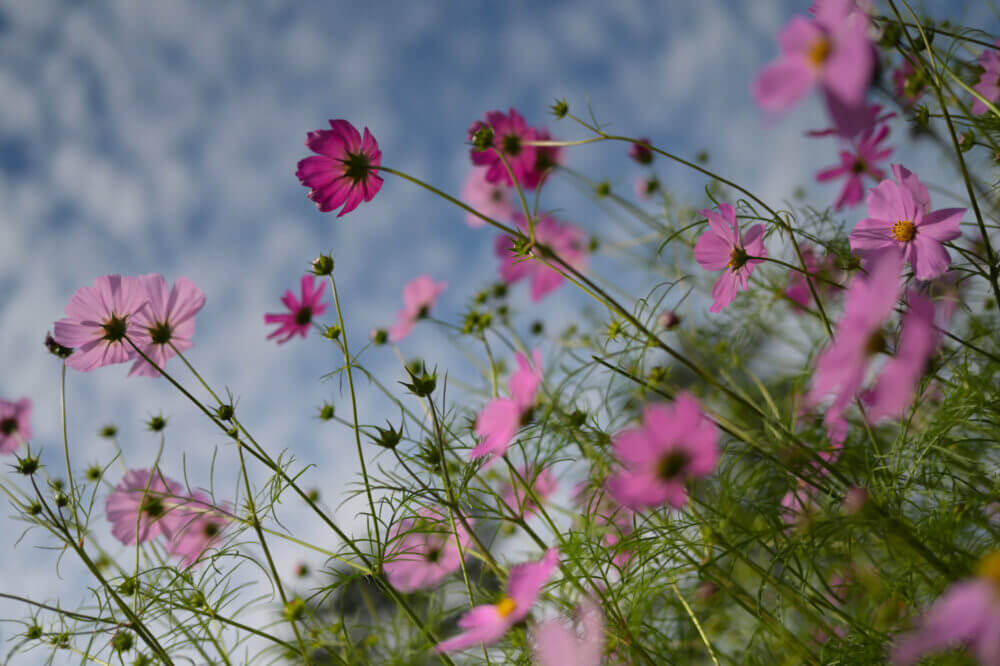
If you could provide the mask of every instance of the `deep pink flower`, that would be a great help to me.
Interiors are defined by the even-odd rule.
[[[519,481],[513,486],[509,483],[505,485],[501,495],[503,502],[516,513],[521,509],[520,515],[526,518],[538,512],[539,507],[532,495],[527,492]],[[522,466],[517,468],[518,475],[530,485],[534,495],[543,502],[556,490],[558,483],[554,474],[548,468],[544,468],[536,473]]]
[[[562,165],[564,159],[562,146],[534,146],[535,154],[535,160],[533,168],[525,173],[522,186],[528,189],[534,189],[542,185],[545,179],[554,168]],[[547,129],[534,129],[534,141],[547,141],[553,139]]]
[[[175,509],[184,502],[183,495],[184,489],[181,484],[168,478],[157,469],[134,469],[128,471],[106,500],[106,513],[113,535],[125,545],[134,545],[143,543],[163,534],[169,537],[175,533],[180,515]]]
[[[396,323],[389,330],[389,337],[393,342],[397,342],[408,336],[419,319],[425,318],[436,303],[438,297],[448,287],[446,282],[435,283],[430,276],[425,274],[411,280],[403,289],[403,297],[404,307],[397,315]]]
[[[319,130],[308,132],[305,145],[317,155],[304,158],[298,162],[296,174],[302,185],[310,188],[309,198],[315,202],[320,211],[327,213],[343,205],[338,217],[354,210],[363,201],[371,201],[381,188],[383,181],[377,174],[381,159],[381,152],[375,139],[365,126],[363,138],[356,128],[346,119],[330,119],[331,130]]]
[[[535,250],[532,251],[533,258],[520,257],[515,254],[513,241],[510,237],[503,235],[496,238],[495,253],[501,260],[500,275],[504,283],[511,284],[525,278],[531,280],[531,299],[538,302],[546,295],[560,286],[564,278],[561,274],[538,259]],[[535,225],[535,234],[537,242],[547,247],[570,266],[581,271],[587,266],[587,255],[584,235],[581,230],[567,223],[562,223],[550,216],[541,215]],[[524,233],[528,233],[528,223],[522,215],[514,214],[514,222]]]
[[[514,212],[509,189],[501,184],[489,182],[486,178],[488,167],[476,166],[470,170],[463,186],[461,197],[463,201],[486,216],[502,222],[509,222]],[[480,227],[486,224],[484,220],[471,213],[466,213],[466,223],[471,227]]]
[[[5,454],[13,453],[20,447],[21,443],[26,442],[32,437],[31,413],[32,409],[32,401],[26,397],[14,402],[0,399],[0,453]]]
[[[806,136],[816,138],[830,136],[836,136],[846,141],[852,141],[860,134],[870,130],[880,123],[884,123],[897,116],[895,112],[882,113],[883,106],[877,104],[850,107],[831,109],[833,126],[825,129],[807,131]]]
[[[532,632],[532,647],[537,666],[600,666],[604,647],[604,619],[600,607],[592,600],[588,598],[582,601],[578,608],[579,625],[583,636],[578,635],[576,630],[565,622],[560,620],[548,620],[539,624]]]
[[[264,315],[265,323],[281,325],[268,335],[267,339],[284,336],[276,341],[280,344],[285,343],[297,334],[305,338],[313,318],[325,312],[329,304],[322,301],[322,293],[326,284],[322,282],[316,287],[314,275],[306,274],[301,279],[301,300],[297,299],[291,290],[287,290],[281,300],[290,312],[286,313],[269,313]]]
[[[103,366],[124,362],[133,359],[137,354],[126,338],[138,340],[142,333],[136,314],[147,305],[147,296],[139,280],[130,276],[110,275],[95,279],[94,286],[82,287],[75,292],[65,310],[67,317],[55,322],[53,336],[57,344],[74,349],[73,353],[65,360],[66,365],[78,371],[87,372]]]
[[[904,59],[901,65],[892,71],[892,78],[895,95],[906,107],[912,106],[923,94],[926,85],[922,80],[913,78],[916,72],[912,65],[909,61]]]
[[[984,69],[979,82],[973,87],[977,92],[992,103],[996,102],[1000,96],[1000,51],[993,49],[985,49],[979,57],[979,63]],[[990,108],[978,98],[974,98],[971,110],[973,114],[978,115],[985,114]],[[1000,38],[994,44],[1000,48]]]
[[[791,300],[803,308],[809,307],[812,301],[812,295],[806,277],[802,272],[790,270],[789,274],[788,285],[785,290],[785,295]],[[807,271],[813,275],[832,275],[834,268],[834,257],[830,255],[824,256],[822,260],[818,259],[812,247],[806,246],[801,251],[803,262]],[[820,296],[828,294],[833,289],[830,284],[813,277],[813,285]]]
[[[649,165],[653,160],[654,156],[652,150],[647,146],[651,144],[649,137],[643,137],[638,140],[638,142],[630,144],[628,154],[631,159],[640,164]]]
[[[515,109],[511,108],[508,115],[498,110],[485,113],[485,121],[476,121],[469,129],[469,140],[483,127],[488,126],[494,131],[493,147],[483,150],[471,149],[470,154],[473,164],[487,167],[486,180],[491,183],[513,184],[510,174],[500,158],[498,151],[504,154],[514,175],[522,186],[530,189],[539,183],[536,170],[537,148],[527,145],[523,142],[537,139],[537,131],[527,125],[524,119]]]
[[[847,206],[854,206],[862,202],[864,191],[864,177],[869,177],[877,182],[885,178],[885,173],[874,164],[888,159],[893,152],[893,148],[882,148],[878,145],[888,136],[890,129],[887,124],[864,131],[851,150],[841,150],[840,155],[841,165],[820,171],[816,176],[817,182],[825,182],[847,176],[841,193],[833,208],[838,211]]]
[[[930,212],[930,197],[927,189],[916,176],[901,165],[893,164],[892,169],[895,180],[885,180],[869,191],[867,202],[868,216],[856,225],[850,236],[851,249],[863,255],[873,255],[887,252],[898,253],[912,266],[918,279],[929,280],[939,276],[948,269],[951,259],[943,243],[960,237],[960,221],[966,210],[961,208],[950,208]]]
[[[438,644],[435,648],[438,652],[447,652],[460,650],[479,644],[490,645],[496,642],[513,626],[527,617],[535,603],[544,585],[559,563],[559,552],[555,549],[549,549],[541,561],[524,563],[512,567],[508,575],[506,595],[497,603],[477,606],[464,614],[458,622],[458,626],[465,631],[457,636]]]
[[[763,240],[764,228],[762,224],[754,225],[743,235],[736,220],[735,209],[730,204],[720,203],[718,212],[706,209],[698,211],[707,218],[709,227],[698,240],[694,249],[694,257],[705,270],[723,270],[713,288],[713,304],[709,312],[719,312],[733,301],[738,290],[748,291],[748,280],[755,266],[761,263],[767,255]]]
[[[516,355],[517,369],[512,375],[509,382],[510,398],[496,398],[487,403],[478,415],[474,432],[484,440],[470,451],[470,458],[474,459],[484,456],[501,456],[506,452],[511,440],[520,428],[529,421],[535,404],[535,398],[542,379],[542,360],[539,350],[533,350],[533,363],[521,352]]]
[[[449,517],[442,511],[432,508],[425,508],[418,511],[418,516],[403,519],[394,525],[389,536],[391,545],[386,555],[384,569],[389,581],[395,588],[407,593],[436,586],[445,578],[460,567],[461,555]],[[466,552],[472,537],[456,517],[456,524],[463,554]]]
[[[167,360],[176,354],[171,345],[179,351],[185,351],[193,346],[192,340],[195,327],[194,317],[205,304],[205,295],[194,283],[186,278],[179,278],[171,289],[161,274],[151,274],[138,277],[144,289],[149,305],[135,314],[134,320],[140,331],[134,340],[143,352],[160,368],[164,368]],[[159,376],[159,372],[142,358],[138,356],[128,375]]]
[[[182,568],[188,568],[196,564],[207,550],[217,545],[222,539],[224,531],[231,521],[229,517],[230,507],[223,507],[221,511],[206,493],[198,491],[177,501],[177,506],[172,514],[174,529],[167,542],[166,549],[169,554],[178,558]]]
[[[606,488],[614,499],[630,509],[636,510],[668,504],[676,508],[683,508],[687,501],[686,480],[709,475],[718,461],[718,433],[715,424],[704,415],[698,403],[690,394],[681,393],[672,405],[659,404],[647,406],[644,410],[641,427],[627,429],[614,436],[612,444],[624,467],[606,482]]]

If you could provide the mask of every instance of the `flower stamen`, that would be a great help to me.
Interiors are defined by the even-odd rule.
[[[903,243],[912,241],[916,233],[915,225],[909,220],[901,219],[893,223],[891,227],[891,232],[895,240]]]

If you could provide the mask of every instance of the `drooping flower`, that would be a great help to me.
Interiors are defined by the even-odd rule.
[[[181,484],[168,478],[157,469],[134,469],[128,471],[105,501],[106,512],[113,536],[126,545],[136,545],[150,540],[162,534],[172,537],[178,526],[179,512],[175,512],[176,507],[184,502],[183,495],[184,489]]]
[[[462,554],[466,552],[472,538],[461,522],[456,519],[458,538],[461,543],[461,554],[448,516],[438,509],[425,508],[418,511],[418,516],[403,519],[394,525],[389,536],[391,546],[386,554],[384,569],[389,581],[395,588],[407,593],[436,586],[446,577],[459,568]]]
[[[514,212],[509,188],[497,183],[492,183],[486,179],[488,168],[483,166],[474,166],[470,171],[463,186],[461,197],[464,202],[488,217],[503,222],[509,222]],[[466,224],[471,227],[480,227],[486,224],[483,219],[471,213],[466,213]]]
[[[559,552],[555,549],[548,549],[541,561],[522,563],[511,568],[508,577],[506,595],[497,603],[476,606],[462,616],[457,625],[465,631],[457,636],[438,644],[435,648],[438,652],[448,652],[460,650],[476,645],[490,645],[496,642],[513,626],[528,616],[546,582],[559,563]]]
[[[643,137],[634,143],[630,144],[628,154],[631,159],[640,164],[647,165],[652,163],[654,156],[652,151],[648,146],[652,143],[648,137]]]
[[[23,398],[15,402],[0,399],[0,453],[5,454],[14,453],[22,443],[31,439],[33,431],[31,422],[32,402],[29,398]]]
[[[812,301],[812,295],[806,277],[802,272],[790,270],[788,284],[785,290],[785,295],[791,300],[803,308],[808,308]],[[821,259],[817,258],[816,253],[812,247],[806,246],[801,251],[803,262],[807,271],[814,276],[827,276],[832,275],[834,268],[834,256],[826,255]],[[821,297],[831,291],[833,287],[828,283],[813,277],[813,286]]]
[[[229,509],[224,506],[221,511],[206,493],[196,491],[189,496],[179,500],[172,516],[174,529],[167,542],[166,549],[169,554],[178,558],[181,568],[188,568],[196,564],[207,550],[217,545],[222,539],[224,531],[230,522]]]
[[[500,152],[504,155],[514,176],[523,187],[530,189],[538,184],[537,177],[533,176],[537,158],[537,148],[525,145],[525,141],[536,140],[537,131],[526,124],[524,118],[512,107],[507,115],[498,110],[485,113],[485,121],[477,121],[469,128],[469,138],[473,141],[477,132],[487,127],[491,128],[493,133],[492,146],[481,150],[474,146],[470,151],[471,160],[475,165],[487,167],[486,180],[491,183],[501,183],[511,186],[514,181],[500,157]],[[528,186],[534,178],[534,185]]]
[[[403,297],[404,307],[397,315],[396,323],[389,330],[389,339],[396,343],[408,336],[419,319],[425,318],[436,303],[438,297],[448,287],[446,282],[435,283],[430,276],[425,274],[411,280],[403,289]]]
[[[289,313],[269,313],[264,315],[265,323],[270,324],[279,324],[280,326],[268,335],[267,339],[283,336],[276,341],[281,345],[296,335],[306,338],[312,319],[324,312],[330,304],[322,301],[322,294],[326,283],[321,282],[316,287],[314,275],[308,274],[302,276],[300,285],[301,293],[301,300],[296,297],[289,288],[282,298],[282,302],[288,309]]]
[[[943,243],[960,237],[960,221],[966,210],[961,208],[952,208],[930,211],[930,197],[926,186],[913,174],[901,165],[893,164],[892,169],[895,180],[885,180],[869,191],[867,200],[868,216],[856,225],[850,236],[851,249],[867,256],[889,252],[900,254],[914,269],[917,279],[929,280],[939,276],[948,269],[951,259]]]
[[[539,251],[532,249],[532,257],[519,257],[514,250],[514,243],[510,237],[502,235],[496,239],[495,254],[501,259],[500,276],[505,283],[511,284],[525,278],[531,280],[531,300],[538,301],[560,286],[565,278],[556,270],[548,266],[539,259]],[[550,216],[541,215],[535,223],[535,235],[537,242],[545,246],[574,269],[583,270],[587,264],[587,255],[584,235],[581,230],[567,223],[563,223]],[[526,234],[529,228],[526,220],[521,214],[514,214],[514,222]]]
[[[521,426],[530,421],[538,388],[542,380],[542,360],[539,350],[533,350],[531,363],[523,353],[516,354],[516,360],[518,367],[509,380],[510,398],[496,398],[487,403],[477,417],[474,432],[484,440],[470,451],[470,458],[474,459],[485,456],[501,456],[506,452],[510,442]]]
[[[522,484],[518,480],[513,486],[509,483],[505,485],[501,495],[503,502],[515,512],[520,511],[520,515],[526,518],[538,512],[539,506],[535,500],[535,496],[543,502],[556,490],[558,483],[554,474],[547,467],[537,471],[528,469],[522,466],[517,468],[517,474],[530,485],[532,493],[528,493]]]
[[[372,201],[384,182],[377,174],[381,159],[381,152],[375,139],[366,126],[363,137],[349,121],[341,119],[330,119],[331,130],[319,130],[308,132],[305,145],[317,155],[304,158],[298,162],[296,174],[302,185],[310,188],[309,198],[314,201],[321,212],[328,212],[342,206],[337,218],[352,211],[363,201]]]
[[[149,305],[135,314],[135,321],[140,331],[135,341],[145,355],[149,357],[158,367],[163,368],[169,358],[173,357],[177,351],[184,351],[191,348],[195,325],[194,318],[205,304],[205,295],[191,280],[181,277],[170,289],[162,275],[152,274],[138,277],[144,289]],[[138,357],[128,375],[159,376],[159,372],[142,357]]]
[[[869,177],[877,182],[885,178],[885,173],[874,164],[888,159],[893,152],[893,148],[883,148],[878,145],[888,136],[890,129],[887,124],[864,131],[851,150],[841,150],[840,155],[841,165],[820,171],[816,176],[817,182],[825,182],[846,176],[846,181],[833,209],[840,211],[846,206],[854,206],[862,202],[864,192],[864,177]]]
[[[65,362],[68,367],[85,372],[104,366],[132,360],[137,354],[126,338],[136,341],[142,333],[136,314],[147,305],[147,296],[139,280],[130,276],[110,275],[96,279],[93,286],[82,287],[75,292],[65,310],[67,317],[54,323],[53,336],[58,345],[75,349]]]
[[[764,228],[762,224],[754,225],[743,235],[736,220],[735,209],[730,204],[720,203],[718,212],[706,209],[698,211],[708,219],[709,227],[699,239],[694,249],[694,257],[705,270],[723,270],[713,288],[713,304],[709,312],[719,312],[733,301],[738,290],[748,290],[748,280],[755,266],[763,261],[767,254],[763,240]]]
[[[581,635],[569,624],[560,620],[548,620],[535,627],[532,632],[532,650],[538,666],[600,666],[604,645],[604,619],[600,607],[590,598],[582,600],[578,608],[578,613]]]
[[[647,406],[644,410],[641,427],[627,429],[614,436],[612,443],[616,454],[624,467],[607,481],[606,488],[613,498],[625,506],[636,511],[668,504],[676,508],[683,508],[687,501],[686,480],[709,475],[718,461],[718,433],[715,424],[706,417],[694,397],[682,392],[672,405],[656,404]]]
[[[973,87],[981,96],[994,104],[1000,97],[1000,51],[992,48],[983,51],[979,58],[979,64],[984,69],[979,82]],[[974,97],[971,110],[974,115],[984,115],[990,108],[979,99]],[[994,44],[1000,49],[1000,38]]]

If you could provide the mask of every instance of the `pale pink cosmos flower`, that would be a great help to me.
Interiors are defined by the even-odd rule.
[[[306,274],[301,279],[301,299],[297,298],[289,288],[281,299],[283,304],[288,308],[289,313],[269,313],[264,315],[265,323],[270,324],[279,324],[279,327],[268,335],[267,339],[283,336],[276,341],[281,345],[297,335],[305,338],[308,332],[313,318],[325,312],[329,304],[322,301],[322,294],[326,283],[321,282],[316,287],[314,275]]]
[[[448,652],[460,650],[477,645],[490,645],[496,642],[512,627],[527,617],[541,592],[541,590],[559,563],[559,552],[555,548],[547,550],[541,561],[522,563],[511,568],[508,577],[506,595],[497,603],[476,606],[462,616],[457,625],[465,631],[457,636],[438,644],[435,648],[438,652]]]
[[[979,63],[984,69],[979,82],[973,87],[982,97],[994,104],[1000,97],[1000,52],[996,49],[985,49],[979,57]],[[979,99],[974,97],[971,110],[974,115],[984,115],[990,108]],[[1000,49],[1000,38],[994,44]]]
[[[366,126],[363,137],[349,121],[341,119],[330,119],[331,130],[308,131],[305,145],[317,155],[305,158],[298,162],[296,174],[302,185],[310,188],[309,198],[314,201],[321,212],[328,212],[342,206],[337,218],[352,211],[363,201],[372,201],[384,182],[377,174],[381,159],[381,152],[375,139]]]
[[[112,534],[125,545],[136,545],[150,540],[163,533],[169,537],[177,530],[179,513],[174,511],[183,501],[184,488],[181,484],[168,478],[157,469],[134,469],[128,471],[105,501],[107,519],[111,524]]]
[[[386,554],[384,569],[391,585],[400,591],[408,593],[421,589],[427,589],[435,586],[460,567],[462,553],[466,553],[472,537],[456,516],[458,540],[451,526],[450,517],[440,510],[433,508],[422,508],[416,517],[405,518],[394,525],[389,536],[391,546]],[[457,541],[461,541],[461,553]]]
[[[228,514],[232,513],[229,507],[218,508],[206,493],[197,491],[189,496],[178,500],[172,516],[174,528],[168,539],[166,546],[167,552],[178,559],[182,568],[192,567],[199,561],[207,550],[216,546],[222,540],[224,531],[231,521]]]
[[[508,482],[501,493],[502,501],[516,513],[520,510],[520,515],[526,518],[538,513],[539,507],[534,498],[535,495],[544,503],[559,486],[555,476],[547,467],[536,472],[523,466],[517,468],[517,474],[529,484],[534,495],[528,493],[519,480],[513,486]]]
[[[841,150],[840,155],[840,165],[819,172],[816,176],[817,182],[824,182],[843,177],[847,177],[842,190],[833,208],[838,211],[847,206],[854,206],[862,202],[864,194],[864,178],[868,177],[877,182],[885,178],[884,172],[876,166],[877,162],[886,161],[891,155],[894,149],[880,147],[880,143],[888,136],[890,129],[887,124],[864,131],[850,150]]]
[[[142,334],[136,314],[147,306],[148,299],[140,281],[132,276],[109,275],[95,279],[94,286],[82,287],[75,292],[65,310],[67,317],[54,323],[53,337],[58,344],[75,349],[65,362],[68,367],[85,373],[100,367],[132,360],[136,355],[135,348],[125,339],[137,340]]]
[[[725,203],[719,203],[719,213],[704,208],[698,212],[707,218],[709,226],[696,243],[693,255],[703,269],[723,272],[714,285],[712,295],[714,300],[709,312],[718,313],[733,301],[738,290],[747,291],[749,278],[755,266],[762,263],[767,254],[763,240],[764,228],[762,224],[753,225],[745,234],[741,233],[733,206]]]
[[[939,276],[948,269],[951,259],[943,243],[960,237],[960,221],[966,210],[961,208],[952,208],[930,211],[930,197],[926,186],[913,174],[900,164],[893,164],[892,169],[895,180],[885,180],[869,191],[867,202],[868,217],[858,222],[850,236],[851,249],[866,256],[890,252],[899,254],[914,268],[917,279],[929,280]]]
[[[710,475],[718,460],[718,432],[715,424],[706,417],[694,397],[687,393],[681,393],[671,405],[660,404],[650,405],[644,409],[641,427],[627,429],[614,436],[612,443],[616,454],[624,467],[605,483],[610,495],[623,505],[636,511],[667,504],[679,509],[687,504],[686,480]]]
[[[600,666],[604,648],[604,619],[600,607],[590,598],[582,600],[578,608],[578,615],[581,635],[569,624],[560,620],[549,620],[541,623],[532,630],[532,650],[537,666]]]
[[[140,348],[158,367],[163,368],[169,358],[192,347],[195,326],[194,317],[205,304],[205,295],[191,280],[182,277],[170,288],[162,275],[151,274],[138,277],[144,289],[148,300],[148,306],[135,314],[135,320],[140,332],[134,341]],[[128,374],[158,377],[160,373],[142,357],[138,357]]]
[[[491,183],[500,183],[512,186],[514,181],[497,152],[502,152],[506,159],[514,176],[522,186],[530,189],[539,184],[536,169],[537,149],[523,142],[537,139],[537,131],[529,126],[524,119],[515,109],[511,108],[508,115],[498,110],[485,113],[485,121],[475,121],[468,131],[470,141],[477,131],[487,126],[493,129],[493,147],[484,150],[470,149],[470,156],[474,165],[487,167],[486,180]]]
[[[512,204],[510,189],[501,184],[489,182],[486,177],[488,168],[484,166],[474,166],[470,171],[463,185],[461,196],[462,201],[486,216],[502,222],[509,222],[514,212],[514,208]],[[480,227],[486,224],[483,219],[472,213],[466,213],[466,224],[471,227]]]
[[[7,454],[13,453],[20,447],[21,443],[30,440],[33,432],[31,423],[32,401],[26,397],[15,402],[0,399],[0,453]]]
[[[533,249],[531,257],[520,257],[515,254],[513,241],[510,237],[503,235],[496,238],[495,253],[501,260],[500,275],[504,283],[511,284],[526,278],[530,280],[531,286],[530,293],[533,301],[538,301],[561,285],[564,279],[561,273],[542,262]],[[587,266],[587,255],[584,234],[580,229],[568,223],[563,223],[550,216],[541,215],[535,224],[535,235],[537,242],[545,246],[574,269],[581,271]],[[518,228],[527,234],[529,229],[526,219],[520,214],[515,214],[513,219]]]
[[[389,330],[389,338],[394,342],[399,342],[409,335],[419,319],[425,318],[436,303],[438,297],[447,289],[447,283],[443,282],[436,283],[430,276],[425,274],[411,280],[403,289],[403,297],[404,307],[397,315],[396,323]]]
[[[532,353],[532,362],[521,352],[516,355],[517,370],[513,373],[509,381],[510,398],[496,398],[487,403],[477,418],[474,431],[483,440],[470,451],[470,458],[474,459],[485,456],[502,456],[507,450],[512,439],[519,429],[529,421],[535,404],[536,395],[542,380],[542,361],[540,351],[536,349]]]

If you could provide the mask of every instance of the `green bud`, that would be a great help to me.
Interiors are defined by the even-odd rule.
[[[550,108],[552,113],[557,119],[563,119],[569,112],[569,105],[565,99],[560,100],[556,99]]]
[[[149,430],[153,432],[161,432],[166,426],[166,419],[161,415],[153,415],[146,423]]]
[[[324,328],[323,336],[331,340],[336,340],[341,336],[342,330],[339,325],[334,325]]]
[[[611,192],[611,185],[607,180],[599,182],[595,187],[594,190],[596,196],[600,198],[608,196]]]
[[[385,344],[388,340],[388,332],[384,329],[374,329],[371,333],[371,339],[373,343],[377,346],[381,346]]]
[[[710,154],[705,150],[701,150],[696,153],[695,159],[697,163],[703,164],[707,164],[710,159]]]
[[[34,502],[27,506],[26,510],[29,515],[34,516],[39,515],[42,511],[42,506],[39,502]]]
[[[41,626],[36,624],[29,626],[25,633],[26,638],[30,640],[36,640],[40,638],[43,634],[43,630]]]
[[[893,22],[894,23],[887,23],[883,26],[881,35],[879,39],[879,45],[886,49],[891,49],[898,43],[902,33],[901,28],[898,24]]]
[[[506,297],[508,289],[506,284],[502,282],[498,282],[492,286],[492,296],[497,299],[501,299]]]
[[[395,430],[391,423],[387,421],[388,428],[384,429],[375,425],[375,428],[378,433],[377,437],[370,435],[367,436],[376,444],[390,450],[396,448],[402,438],[402,432]]]
[[[133,648],[134,644],[134,639],[131,632],[122,630],[114,634],[111,641],[111,645],[114,650],[119,653],[127,652]]]
[[[85,475],[87,480],[93,482],[99,481],[101,479],[103,472],[102,468],[98,465],[91,465],[86,471]]]
[[[305,601],[299,598],[297,598],[290,601],[285,605],[283,613],[285,618],[289,621],[296,621],[301,618],[305,611]]]
[[[312,488],[307,493],[307,498],[312,502],[318,502],[320,498],[320,491],[316,488]]]
[[[427,397],[431,395],[436,387],[436,371],[428,373],[425,366],[422,362],[418,362],[418,367],[407,367],[406,370],[411,382],[399,382],[417,397]]]
[[[537,335],[541,335],[544,331],[544,325],[542,321],[536,319],[531,325],[530,330],[532,334]]]
[[[324,403],[319,410],[319,418],[324,421],[328,421],[333,419],[335,414],[335,409],[333,405],[329,403]]]
[[[138,653],[136,658],[133,662],[133,666],[152,666],[153,662],[152,659],[143,653]]]
[[[325,254],[317,257],[312,263],[312,271],[314,275],[321,276],[327,276],[332,274],[335,264],[331,255]]]
[[[125,577],[117,588],[118,592],[125,596],[132,596],[137,591],[138,585],[137,580],[133,577]]]
[[[583,411],[578,409],[571,413],[567,419],[567,424],[574,428],[579,428],[586,422],[587,414]]]
[[[70,504],[70,499],[66,494],[62,492],[57,492],[54,497],[53,500],[57,507],[64,508]]]
[[[100,429],[98,433],[100,437],[107,439],[113,438],[117,435],[118,431],[117,427],[112,424],[107,424]]]
[[[19,457],[15,468],[18,473],[29,476],[34,474],[40,467],[39,458],[28,455],[23,457]]]
[[[482,151],[493,147],[494,135],[493,129],[484,123],[479,123],[478,127],[472,134],[471,140],[474,147],[477,151]]]
[[[232,420],[234,416],[234,407],[229,404],[222,404],[216,408],[216,416],[219,420],[226,421]]]
[[[959,147],[962,152],[969,152],[974,146],[975,138],[975,134],[971,129],[963,133],[959,138]]]

